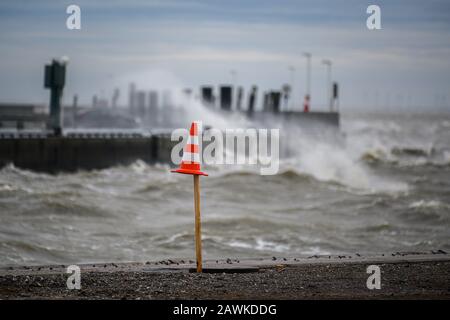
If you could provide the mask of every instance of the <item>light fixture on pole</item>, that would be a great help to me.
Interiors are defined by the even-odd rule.
[[[331,72],[332,64],[331,60],[325,59],[321,61],[323,62],[322,63],[327,66],[327,87],[328,99],[330,111],[332,111],[332,95]]]
[[[231,105],[233,106],[235,101],[236,101],[235,97],[235,93],[237,90],[237,71],[233,69],[230,70],[230,71],[232,83],[232,93],[231,100],[232,98]]]
[[[233,69],[231,70],[230,71],[232,83],[232,85],[236,85],[237,81],[237,71]]]
[[[307,64],[306,83],[306,93],[304,99],[304,112],[309,112],[310,107],[311,95],[311,59],[312,55],[308,52],[303,52],[303,56],[307,58]]]
[[[295,67],[291,65],[288,68],[290,75],[290,87],[291,85],[290,92],[290,96],[291,94],[290,101],[291,99],[290,108],[292,110],[294,110],[294,105],[295,101],[294,97],[295,89],[294,91],[295,73]]]

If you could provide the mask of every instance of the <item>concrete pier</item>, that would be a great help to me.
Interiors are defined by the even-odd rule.
[[[92,137],[86,134],[78,137],[48,137],[26,138],[0,138],[0,168],[10,163],[18,167],[35,171],[55,173],[62,172],[73,172],[79,170],[85,170],[102,169],[118,165],[128,165],[139,159],[151,164],[156,163],[171,163],[170,156],[172,146],[178,142],[170,142],[170,135],[162,134],[145,137],[122,137],[118,136],[110,137]]]
[[[269,110],[261,112],[255,112],[249,113],[249,117],[253,120],[260,123],[270,125],[276,123],[283,123],[296,126],[300,128],[307,129],[321,128],[324,125],[330,128],[334,128],[339,131],[340,120],[340,116],[338,112],[308,112],[288,111],[275,113]]]
[[[42,133],[0,133],[0,168],[10,163],[20,168],[43,172],[57,173],[62,172],[73,172],[79,170],[85,170],[102,169],[119,165],[127,165],[137,160],[142,160],[149,164],[160,163],[171,164],[171,149],[177,142],[170,141],[170,131],[147,136],[136,133],[113,132],[109,133],[73,133],[63,136],[55,136]],[[307,113],[290,111],[290,112],[252,111],[246,114],[260,127],[281,128],[287,125],[304,129],[312,133],[321,132],[326,128],[333,130],[339,130],[339,113],[325,112],[311,112]],[[170,105],[166,105],[165,114],[169,118]]]

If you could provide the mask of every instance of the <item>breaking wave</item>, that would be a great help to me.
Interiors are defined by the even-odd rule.
[[[403,250],[450,249],[448,234],[450,219],[449,120],[438,119],[422,122],[365,118],[348,119],[344,117],[342,129],[346,137],[310,137],[297,128],[284,128],[291,139],[281,140],[284,151],[277,176],[261,176],[257,166],[206,166],[209,177],[202,178],[202,212],[205,258],[228,257],[262,257],[266,256],[363,252],[380,252],[388,250]],[[155,260],[170,257],[192,257],[194,241],[193,231],[192,178],[170,173],[168,165],[149,165],[141,160],[128,165],[99,170],[53,175],[33,172],[8,165],[0,169],[0,265],[113,261],[136,261]]]

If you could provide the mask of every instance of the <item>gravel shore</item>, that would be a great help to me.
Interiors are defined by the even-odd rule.
[[[317,256],[293,258],[280,258],[243,260],[231,259],[204,262],[206,273],[198,274],[191,271],[194,266],[193,261],[177,259],[153,262],[133,263],[108,263],[81,265],[81,290],[68,290],[66,284],[67,280],[66,265],[53,266],[9,267],[0,269],[0,299],[450,299],[450,256],[442,250],[429,253],[393,253],[374,256],[363,256],[359,254],[338,256]],[[381,270],[381,290],[370,290],[365,286],[368,277],[367,266],[377,264]]]

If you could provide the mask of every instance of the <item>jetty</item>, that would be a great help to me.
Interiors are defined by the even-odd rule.
[[[192,119],[187,118],[187,106],[181,106],[174,100],[171,90],[140,90],[132,82],[129,87],[129,96],[128,107],[118,108],[117,101],[121,91],[115,89],[110,107],[107,100],[93,96],[91,107],[78,105],[78,95],[74,96],[72,105],[63,106],[61,101],[65,84],[66,62],[55,59],[45,67],[44,87],[51,90],[49,106],[28,104],[0,104],[0,167],[11,164],[19,168],[52,173],[99,169],[120,165],[127,165],[137,160],[141,160],[149,164],[162,163],[171,165],[171,149],[179,141],[170,141],[172,129],[187,127]],[[243,88],[225,84],[214,86],[200,86],[197,96],[192,89],[182,90],[186,100],[195,99],[204,107],[215,113],[220,117],[228,117],[234,113],[238,113],[247,118],[256,126],[262,128],[282,128],[289,125],[309,131],[322,132],[324,127],[339,131],[338,91],[336,82],[328,111],[311,111],[309,94],[303,110],[290,108],[290,90],[286,84],[280,89],[275,89],[262,92],[258,101],[258,87],[253,85],[246,96]],[[214,126],[205,122],[205,127]]]

